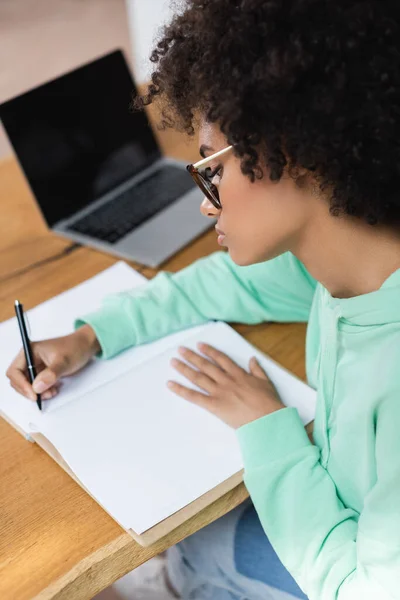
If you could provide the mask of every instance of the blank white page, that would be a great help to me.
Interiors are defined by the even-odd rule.
[[[58,450],[82,483],[115,520],[127,529],[131,528],[139,534],[147,530],[211,489],[241,469],[242,462],[235,432],[208,412],[180,398],[166,387],[166,381],[173,379],[191,387],[195,387],[169,365],[170,359],[177,355],[177,348],[170,349],[81,397],[56,411],[44,414],[39,428]],[[204,341],[226,353],[242,367],[247,368],[251,355],[257,356],[287,405],[297,406],[304,422],[312,420],[315,409],[315,391],[259,352],[225,323],[211,323],[198,333],[178,342],[196,350],[196,341]]]
[[[29,437],[29,423],[35,421],[39,425],[43,415],[59,408],[79,396],[125,372],[134,365],[146,360],[155,353],[159,352],[172,345],[184,334],[180,333],[164,338],[156,342],[131,349],[108,361],[95,360],[77,375],[63,379],[61,391],[56,398],[43,402],[43,412],[39,411],[36,404],[20,395],[11,387],[5,373],[7,368],[21,347],[22,344],[16,317],[0,324],[0,410]],[[26,312],[27,321],[30,327],[30,336],[32,340],[45,339],[65,335],[73,331],[73,323],[76,318],[97,309],[105,295],[122,292],[148,283],[147,279],[126,264],[121,261],[86,281]],[[23,304],[23,296],[19,298]]]

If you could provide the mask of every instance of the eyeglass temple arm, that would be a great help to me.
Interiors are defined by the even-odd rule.
[[[220,156],[224,154],[230,150],[233,146],[231,145],[227,147],[203,159],[194,164],[193,165],[194,168],[198,168],[202,166],[211,160]]]

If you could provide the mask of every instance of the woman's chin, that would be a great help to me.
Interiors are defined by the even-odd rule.
[[[274,254],[270,256],[266,253],[261,255],[255,253],[251,255],[249,253],[239,252],[235,252],[234,248],[230,247],[229,246],[228,250],[230,257],[235,264],[242,267],[249,266],[265,262],[278,255],[279,254]]]
[[[238,266],[249,266],[255,263],[257,261],[252,260],[248,255],[242,254],[236,252],[231,248],[229,246],[228,251],[230,257],[234,263]]]

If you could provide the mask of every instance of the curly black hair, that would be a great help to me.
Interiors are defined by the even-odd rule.
[[[400,219],[400,1],[390,0],[186,0],[169,25],[165,27],[150,59],[156,65],[146,94],[136,99],[136,106],[142,107],[158,97],[162,100],[162,127],[174,127],[193,135],[199,115],[218,126],[241,159],[241,171],[253,181],[267,171],[272,181],[279,181],[286,169],[290,173],[304,167],[328,196],[331,215],[347,214],[361,218],[371,225],[382,224],[398,227]]]

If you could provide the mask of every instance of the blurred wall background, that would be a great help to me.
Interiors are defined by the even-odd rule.
[[[81,64],[118,47],[123,49],[134,71],[137,82],[145,81],[150,71],[148,58],[154,39],[161,25],[170,15],[169,0],[0,0],[0,103]],[[0,124],[0,160],[12,152],[4,132]]]
[[[170,21],[175,7],[179,7],[183,0],[179,1],[175,0],[127,0],[127,6],[129,25],[132,43],[134,63],[133,66],[136,80],[141,83],[149,80],[149,76],[151,72],[151,63],[149,60],[149,56],[154,45],[154,41],[157,37],[162,25]]]

